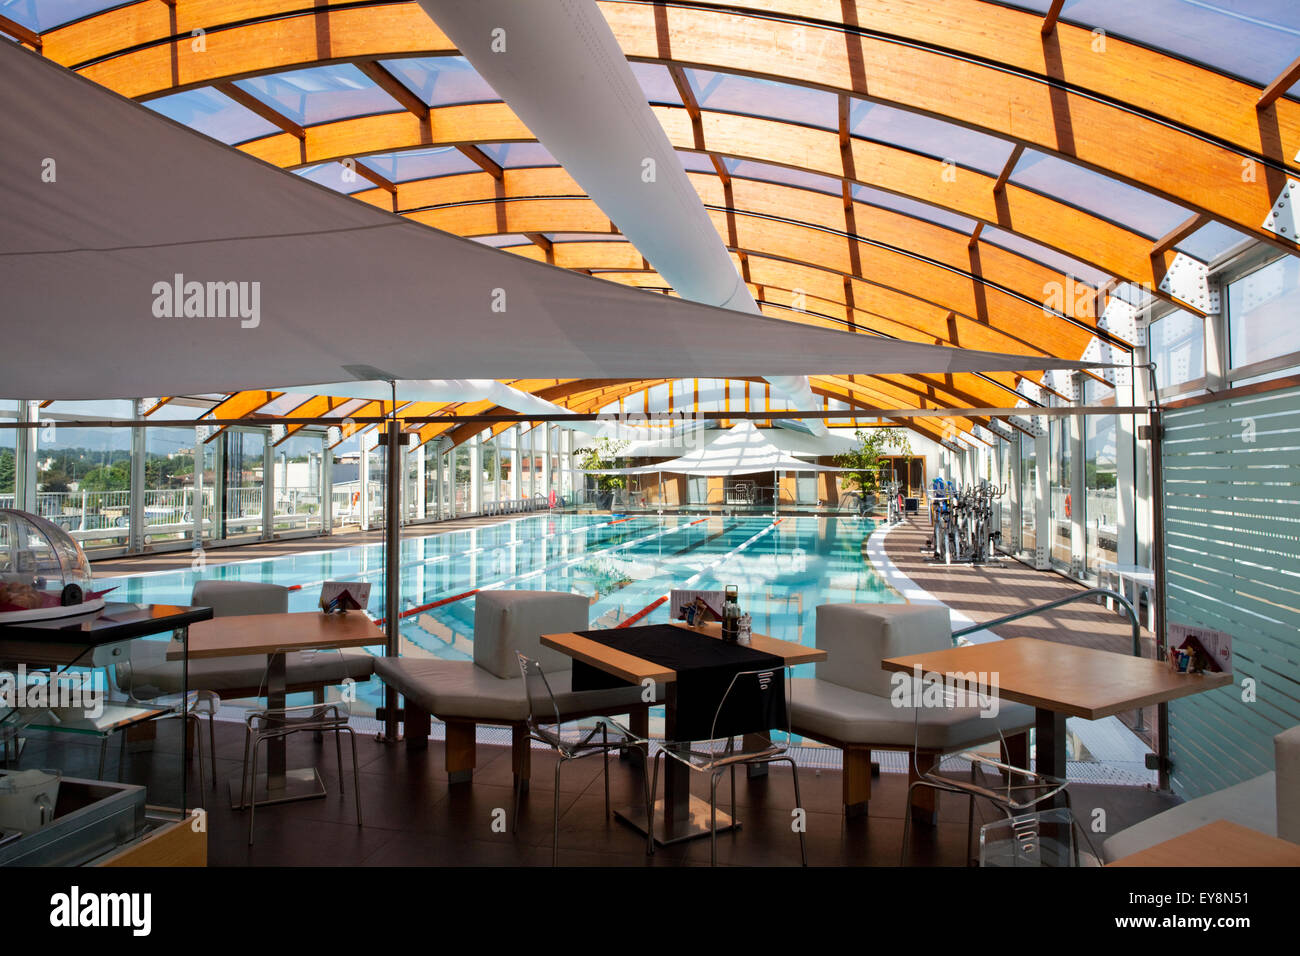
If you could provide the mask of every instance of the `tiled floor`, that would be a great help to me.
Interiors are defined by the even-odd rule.
[[[481,745],[473,783],[448,786],[440,744],[434,740],[427,751],[408,754],[403,745],[386,745],[367,737],[358,740],[364,826],[357,828],[349,749],[344,740],[344,777],[341,795],[333,742],[299,734],[289,742],[290,766],[318,766],[329,792],[325,798],[257,809],[254,846],[247,844],[248,815],[231,809],[226,780],[238,777],[242,755],[242,724],[218,722],[218,791],[205,780],[200,802],[208,811],[210,865],[406,865],[487,866],[550,865],[555,761],[549,751],[534,750],[532,787],[521,808],[518,834],[508,830],[513,796],[509,749]],[[869,815],[846,823],[840,812],[840,773],[804,769],[800,773],[810,865],[895,866],[899,865],[907,777],[887,772],[874,781]],[[660,848],[647,859],[644,836],[605,814],[600,758],[595,757],[565,764],[560,781],[560,864],[608,866],[708,865],[708,840]],[[718,836],[719,863],[725,865],[799,865],[798,839],[791,827],[794,796],[789,769],[777,766],[768,778],[749,781],[740,773],[736,797],[742,829]],[[1174,798],[1138,788],[1072,786],[1074,812],[1081,820],[1094,821],[1097,807],[1104,811],[1105,833],[1092,834],[1094,842],[1173,804]],[[938,826],[915,828],[908,865],[961,866],[965,852],[967,801],[940,796]],[[165,725],[152,749],[128,755],[127,779],[142,781],[176,766],[178,738],[174,723]],[[641,800],[642,786],[638,762],[610,760],[612,802],[615,808]],[[97,749],[81,747],[80,762],[92,776]],[[697,776],[693,792],[707,799],[707,781]],[[977,823],[995,818],[990,808],[977,809]],[[79,760],[63,743],[59,762]],[[110,749],[109,778],[116,772],[116,746]],[[729,800],[725,777],[720,789],[724,811]],[[191,788],[197,785],[197,769],[190,769]]]
[[[548,865],[551,859],[554,757],[548,751],[534,750],[532,788],[521,807],[518,833],[508,828],[513,796],[509,749],[480,744],[474,783],[449,787],[438,740],[420,754],[366,737],[358,739],[364,826],[357,828],[347,741],[341,794],[332,741],[318,742],[304,734],[290,740],[290,766],[318,765],[330,793],[326,798],[258,810],[254,846],[247,844],[247,814],[232,809],[225,780],[238,776],[243,748],[242,723],[217,722],[218,791],[204,784],[202,803],[209,812],[209,852],[212,865]],[[805,768],[800,775],[811,865],[898,866],[903,832],[906,775],[886,772],[874,781],[869,816],[846,822],[840,812],[840,772]],[[885,543],[889,558],[918,585],[976,622],[1076,592],[1080,587],[1052,573],[1037,572],[1010,559],[981,567],[937,565],[926,561],[920,550],[929,531],[923,521],[895,529]],[[644,836],[605,815],[599,757],[566,764],[560,784],[560,864],[565,865],[708,865],[707,839],[660,849],[647,859]],[[740,779],[736,795],[742,829],[718,836],[719,863],[735,865],[797,865],[799,844],[790,824],[794,798],[789,769],[777,767],[768,778]],[[1129,628],[1117,615],[1096,604],[1083,603],[998,629],[1003,637],[1030,636],[1129,653]],[[1075,816],[1103,829],[1093,834],[1094,843],[1175,803],[1174,797],[1141,788],[1071,785]],[[967,802],[960,798],[941,795],[938,827],[915,829],[909,864],[960,867],[965,854]],[[380,540],[378,532],[213,550],[208,560],[238,560]],[[178,736],[172,723],[151,747],[127,755],[127,780],[158,780],[175,766]],[[641,776],[636,762],[612,760],[611,785],[614,807],[641,800]],[[96,573],[116,574],[188,564],[188,553],[97,562]],[[58,764],[93,777],[98,749],[59,741]],[[455,529],[446,523],[403,529],[406,536]],[[23,765],[39,765],[41,743],[34,741]],[[990,807],[977,808],[977,826],[994,818]],[[697,775],[694,791],[707,798],[708,780]],[[110,749],[109,777],[116,769],[116,746]],[[465,519],[465,523],[491,523],[501,519]],[[191,788],[197,784],[197,767],[190,768]],[[730,795],[724,782],[720,787],[725,807]]]

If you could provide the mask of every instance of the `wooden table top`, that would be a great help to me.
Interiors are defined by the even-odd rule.
[[[1218,820],[1108,864],[1112,867],[1300,867],[1300,845],[1224,820]]]
[[[1178,674],[1165,662],[1030,638],[1014,638],[886,659],[881,662],[885,670],[911,672],[915,667],[937,674],[985,672],[999,698],[1077,717],[1093,720],[1231,684],[1231,673]]]
[[[560,651],[574,658],[627,681],[638,684],[647,679],[660,683],[674,682],[676,678],[675,671],[571,632],[540,636],[543,645]],[[749,646],[753,649],[782,658],[787,666],[827,660],[826,651],[754,633]],[[708,625],[701,631],[679,622],[671,622],[676,626],[698,634],[703,638],[721,639],[721,624],[715,622]]]
[[[356,611],[345,614],[325,614],[318,611],[220,617],[190,625],[188,634],[190,659],[211,658],[256,654],[271,654],[280,649],[335,648],[367,646],[385,643],[385,635],[366,615]],[[178,646],[168,649],[167,659],[180,660],[183,653]]]

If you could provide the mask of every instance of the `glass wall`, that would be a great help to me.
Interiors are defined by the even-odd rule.
[[[1076,504],[1072,498],[1070,420],[1064,417],[1053,417],[1049,424],[1049,437],[1050,457],[1049,472],[1051,532],[1051,560],[1053,564],[1068,568],[1071,562],[1071,530],[1072,518]]]
[[[1085,551],[1086,571],[1095,574],[1104,562],[1117,562],[1118,523],[1117,418],[1113,415],[1088,415],[1084,423],[1084,443],[1085,461],[1084,482],[1086,491],[1085,518]],[[1095,405],[1111,398],[1113,390],[1099,382],[1089,380],[1085,386],[1085,404]]]
[[[273,486],[275,490],[274,529],[277,533],[284,531],[320,531],[323,526],[323,493],[324,489],[323,458],[325,450],[322,435],[299,431],[286,438],[273,448],[274,466]]]
[[[54,402],[40,410],[41,427],[37,430],[36,477],[36,511],[65,528],[87,550],[126,548],[130,545],[132,456],[133,430],[128,428],[71,426],[61,423],[66,420],[129,419],[136,416],[134,401],[98,401],[94,402]]]
[[[1300,324],[1296,313],[1297,292],[1300,288],[1300,260],[1289,256],[1274,261],[1227,285],[1229,364],[1234,370],[1300,352]]]
[[[223,503],[221,526],[223,539],[262,535],[264,527],[263,495],[265,483],[265,469],[268,435],[262,431],[240,430],[226,430],[222,435],[224,462],[222,470],[222,489],[220,498]]]
[[[1037,505],[1036,484],[1035,476],[1037,462],[1036,441],[1031,435],[1021,434],[1021,461],[1020,478],[1022,509],[1021,545],[1023,551],[1033,552],[1037,544],[1037,537],[1035,525]]]
[[[1162,390],[1203,380],[1205,376],[1205,328],[1203,319],[1183,311],[1175,311],[1151,323],[1148,329],[1149,358],[1156,363],[1156,377],[1158,388]]]
[[[199,446],[201,459],[210,467],[215,455],[211,445],[199,442],[194,428],[147,428],[145,432],[145,455],[143,516],[144,526],[144,544],[147,549],[170,542],[194,540],[195,520],[195,449]],[[216,510],[214,476],[210,471],[199,477],[200,492],[201,538],[211,538]]]
[[[10,508],[16,505],[15,499],[17,487],[17,454],[19,430],[6,428],[0,430],[0,507]],[[19,403],[15,401],[0,401],[0,421],[16,421],[19,416]]]

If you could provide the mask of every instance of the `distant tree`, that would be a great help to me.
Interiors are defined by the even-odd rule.
[[[69,491],[70,478],[61,470],[51,469],[38,473],[38,481],[40,489],[47,492],[65,492]]]
[[[0,493],[11,493],[15,492],[16,468],[16,457],[13,451],[9,449],[0,449]]]
[[[125,460],[116,462],[108,466],[101,466],[91,469],[80,479],[79,486],[82,490],[93,491],[109,491],[128,490],[130,486],[130,462]]]
[[[877,428],[868,430],[858,429],[855,434],[860,446],[833,457],[837,467],[850,470],[842,473],[841,482],[846,489],[851,489],[856,485],[858,490],[865,493],[878,491],[881,475],[878,469],[882,460],[884,449],[891,446],[904,456],[911,456],[911,446],[906,434],[899,428]]]

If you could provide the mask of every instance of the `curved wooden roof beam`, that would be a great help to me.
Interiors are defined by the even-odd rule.
[[[1297,246],[1261,228],[1286,174],[1268,163],[1252,183],[1242,176],[1243,150],[1126,106],[1078,92],[1068,83],[998,66],[919,43],[844,31],[842,23],[821,24],[674,5],[607,3],[602,6],[628,57],[761,76],[855,95],[934,115],[1070,158],[1165,197],[1293,252]],[[148,31],[130,23],[124,28],[138,44],[128,52],[85,64],[82,73],[136,98],[239,76],[320,62],[453,52],[447,40],[415,4],[385,4],[362,7],[334,6],[295,16],[280,11],[232,28],[208,29],[202,51],[194,51],[191,35],[177,36],[159,21],[150,41]],[[1270,156],[1293,155],[1300,144],[1297,127],[1300,105],[1281,99],[1260,113],[1253,109],[1261,91],[1220,75],[1169,56],[1154,54],[1156,62],[1183,76],[1187,85],[1158,84],[1149,94],[1182,99],[1189,118],[1208,101],[1201,88],[1216,90],[1226,104],[1242,99],[1259,128],[1262,115],[1273,112],[1273,127],[1258,130],[1259,145]],[[47,55],[69,66],[84,62],[85,43],[56,44],[57,30],[43,36]],[[1154,82],[1130,66],[1119,68],[1132,87]],[[1066,35],[1075,41],[1083,31],[1063,24],[1046,39],[1049,44]],[[211,25],[230,18],[202,3]],[[969,30],[945,33],[947,44],[961,43]],[[1108,43],[1129,53],[1140,48],[1108,39]],[[1141,144],[1141,149],[1115,149],[1116,142]],[[986,15],[992,4],[966,7]],[[267,5],[245,7],[254,16]],[[1031,28],[1037,17],[1019,20]],[[1082,78],[1087,68],[1071,66]]]
[[[1287,177],[1283,170],[1266,165],[1252,181],[1243,172],[1243,151],[1139,112],[1117,106],[1067,86],[914,43],[901,43],[873,35],[709,9],[617,3],[602,6],[628,57],[735,72],[841,92],[937,117],[1071,159],[1294,253],[1300,249],[1295,241],[1283,240],[1261,227]],[[1181,88],[1145,75],[1130,74],[1132,85],[1150,84],[1170,99],[1182,98],[1188,114],[1214,104],[1195,82]],[[1276,103],[1269,108],[1285,114],[1288,121],[1258,134],[1281,139],[1275,155],[1294,155],[1300,146],[1300,129],[1289,119],[1300,116],[1300,104]],[[1247,84],[1238,84],[1237,100],[1252,113],[1260,91]],[[946,34],[949,45],[963,41],[961,29]],[[1068,32],[1063,24],[1053,36]],[[1231,110],[1231,96],[1222,105]]]
[[[1081,356],[1091,340],[1091,332],[1045,312],[1043,305],[921,259],[794,223],[774,221],[741,214],[732,217],[718,211],[710,211],[716,226],[732,248],[749,253],[814,263],[843,274],[879,278],[893,288],[985,323],[1036,331],[1046,341],[1055,341],[1054,355]],[[546,232],[602,232],[612,229],[608,219],[589,199],[542,199],[445,207],[408,213],[407,217],[442,230],[469,237],[511,233]]]

